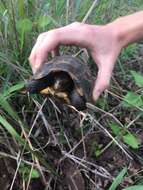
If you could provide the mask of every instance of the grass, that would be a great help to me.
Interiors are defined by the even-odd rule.
[[[121,189],[135,185],[136,190],[141,189],[143,184],[142,169],[142,165],[143,161],[142,157],[143,131],[142,127],[143,111],[143,80],[141,74],[143,70],[142,60],[143,56],[141,52],[142,44],[134,44],[123,50],[117,61],[111,83],[111,87],[98,101],[96,105],[88,104],[88,112],[78,112],[66,108],[62,108],[59,104],[50,99],[45,99],[36,95],[31,96],[21,94],[19,90],[23,88],[24,81],[29,78],[32,73],[27,59],[38,34],[44,31],[76,21],[87,22],[93,24],[103,24],[111,21],[119,16],[128,14],[143,8],[142,0],[135,1],[131,0],[126,1],[120,0],[118,1],[114,0],[108,1],[78,0],[74,1],[64,0],[42,0],[44,1],[32,0],[27,1],[21,0],[0,0],[0,91],[0,160],[4,160],[6,176],[10,176],[7,180],[6,185],[11,189],[15,188],[20,189],[30,189],[34,188],[33,183],[39,182],[36,188],[55,189],[64,189],[64,185],[68,189],[74,189],[80,187],[83,189],[91,189],[95,188],[102,189]],[[68,53],[73,54],[77,54],[80,48],[70,47],[65,47],[60,49],[62,54]],[[12,167],[13,173],[8,173]],[[0,161],[0,169],[2,167]],[[92,66],[95,63],[91,62]]]

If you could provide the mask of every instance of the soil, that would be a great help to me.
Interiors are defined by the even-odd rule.
[[[114,136],[109,128],[108,123],[114,120],[113,116],[117,118],[123,124],[130,123],[135,118],[138,113],[136,109],[134,110],[123,109],[119,104],[119,100],[109,94],[107,98],[108,106],[108,114],[98,110],[94,110],[90,109],[82,113],[74,110],[66,106],[62,106],[56,102],[52,103],[48,99],[35,125],[30,137],[30,141],[38,158],[42,170],[41,174],[37,164],[34,168],[38,170],[41,177],[31,178],[29,183],[28,183],[27,177],[21,175],[20,169],[15,177],[18,161],[16,160],[17,156],[15,153],[21,148],[17,144],[11,137],[5,136],[1,139],[2,143],[0,146],[0,190],[9,190],[14,180],[13,190],[21,190],[23,189],[30,190],[108,190],[115,178],[123,168],[127,167],[128,171],[122,182],[118,187],[117,190],[121,190],[125,187],[130,186],[139,181],[142,180],[143,170],[143,137],[142,118],[141,116],[129,131],[134,133],[140,140],[140,145],[138,149],[134,149],[125,145],[122,139],[117,139],[119,143],[125,151],[124,153],[119,146],[115,143],[111,139],[104,129],[106,129]],[[16,101],[15,109],[22,115],[20,115],[29,126],[31,126],[37,114],[37,109],[33,103],[25,105],[26,100],[25,97],[18,96]],[[111,89],[116,91],[116,94],[120,94],[124,95],[125,91],[131,90],[134,86],[131,78],[127,78],[126,82],[124,80],[115,74],[116,81],[113,81],[113,86],[116,86],[116,82],[124,89],[122,92],[120,88]],[[21,159],[30,163],[38,164],[32,161],[32,155],[26,151],[22,154]],[[21,108],[20,105],[33,108],[29,113],[20,112]],[[140,64],[136,64],[136,69],[140,69]],[[134,64],[128,67],[133,69]],[[3,156],[1,152],[7,153]],[[20,129],[16,130],[20,133]],[[8,155],[16,155],[13,157]],[[127,82],[130,85],[126,85]]]

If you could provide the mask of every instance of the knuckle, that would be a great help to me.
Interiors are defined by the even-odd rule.
[[[57,40],[59,35],[58,34],[58,30],[57,29],[53,29],[53,30],[48,31],[46,35],[46,39],[51,39],[49,40],[56,41]]]
[[[76,27],[79,26],[85,25],[83,23],[75,21],[75,23],[74,21],[71,25]]]
[[[40,34],[39,35],[37,39],[37,40],[41,40],[45,37],[46,33],[47,32],[44,32]]]
[[[41,40],[43,38],[43,34],[39,34],[38,38],[37,39],[37,40]]]
[[[51,36],[55,36],[57,34],[57,30],[55,29],[49,31],[48,30],[47,35]]]

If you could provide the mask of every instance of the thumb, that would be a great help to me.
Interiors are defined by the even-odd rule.
[[[97,80],[96,78],[95,84],[93,89],[93,93],[92,97],[93,95],[93,100],[96,101],[99,97],[102,92],[109,87],[109,85],[112,73],[112,70],[109,70],[106,68],[102,69],[99,69],[97,76]]]

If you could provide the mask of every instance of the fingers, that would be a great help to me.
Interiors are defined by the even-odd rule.
[[[58,52],[58,41],[56,33],[56,30],[52,30],[54,31],[51,31],[40,34],[38,38],[37,39],[36,43],[33,48],[29,57],[29,61],[33,71],[33,73],[35,73],[43,63],[47,60],[48,54],[50,52],[53,50],[54,54],[57,54]]]
[[[104,90],[105,90],[109,87],[110,81],[112,74],[113,69],[118,55],[118,51],[116,52],[109,51],[109,53],[105,55],[100,53],[101,54],[97,54],[97,52],[92,51],[91,54],[98,68],[98,72],[97,76],[93,90],[92,96],[94,101],[96,101]]]
[[[98,71],[97,79],[96,79],[93,91],[93,100],[96,101],[104,90],[108,88],[109,86],[112,73],[112,71],[110,71],[105,68],[106,69],[102,69]]]
[[[66,26],[56,29],[40,34],[31,52],[29,59],[33,72],[35,73],[35,72],[46,60],[48,56],[48,53],[52,51],[57,55],[58,53],[58,45],[62,44],[65,45],[76,45],[87,48],[91,48],[90,47],[89,39],[86,37],[88,33],[88,35],[91,36],[92,31],[90,26],[86,24],[76,22]]]
[[[58,54],[58,46],[62,44],[65,45],[77,45],[81,47],[88,48],[91,52],[91,54],[93,58],[99,69],[93,92],[93,99],[96,101],[100,95],[109,85],[112,72],[116,59],[120,51],[120,48],[117,48],[116,41],[107,37],[109,36],[110,38],[110,31],[106,32],[104,27],[97,27],[93,28],[92,26],[86,24],[78,23],[77,22],[66,26],[56,29],[40,34],[31,52],[29,59],[33,72],[34,74],[39,68],[47,59],[49,52],[53,52],[53,56]],[[95,38],[96,36],[96,40],[92,40]],[[103,39],[104,35],[106,38]],[[109,43],[112,42],[111,44]]]
[[[44,33],[39,35],[35,44],[32,49],[31,53],[29,57],[29,61],[33,71],[34,74],[39,67],[39,62],[41,61],[38,60],[39,54],[37,57],[36,51],[37,53],[37,49],[41,46],[40,45],[42,42],[44,38]]]
[[[52,52],[52,57],[58,56],[59,54],[59,47],[58,46],[53,50],[52,50],[51,54]]]

